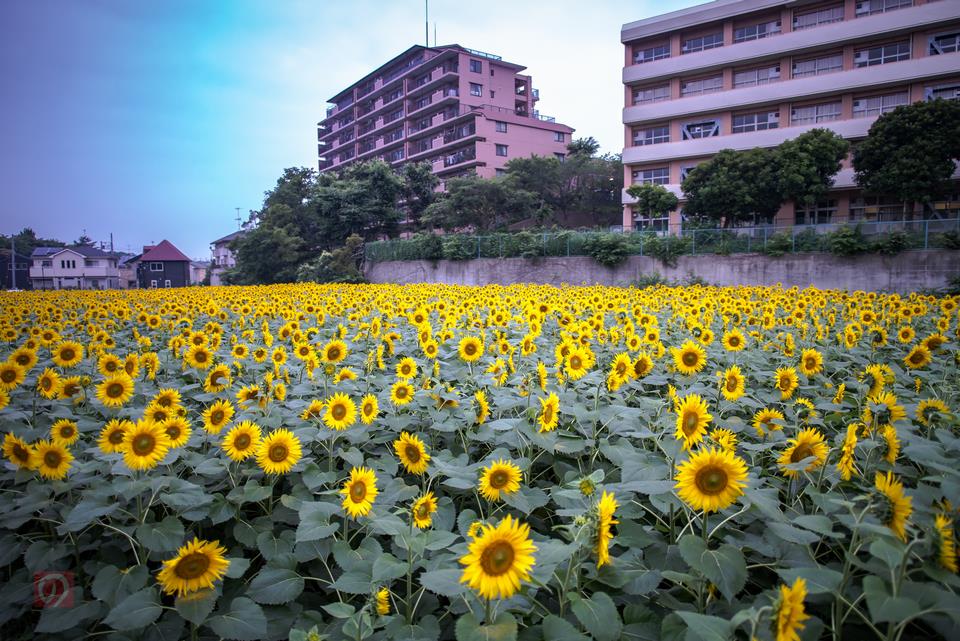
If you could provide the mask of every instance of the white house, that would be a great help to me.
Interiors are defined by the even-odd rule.
[[[210,284],[216,286],[223,284],[222,275],[225,270],[235,266],[236,262],[234,253],[230,250],[230,243],[234,240],[243,236],[245,232],[240,230],[218,239],[211,243]]]
[[[119,279],[118,260],[116,256],[105,251],[88,246],[76,246],[72,247],[37,247],[31,255],[30,278],[34,289],[91,289],[95,290],[119,288],[120,284]]]

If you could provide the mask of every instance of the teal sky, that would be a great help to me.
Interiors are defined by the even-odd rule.
[[[234,230],[236,213],[256,209],[285,166],[316,166],[316,123],[324,113],[327,98],[408,47],[424,40],[423,0],[276,0],[196,1],[175,0],[7,0],[0,4],[0,72],[3,84],[0,117],[3,151],[0,157],[0,232],[11,233],[30,225],[41,235],[72,241],[84,233],[101,242],[114,235],[116,249],[139,251],[142,245],[167,239],[195,258],[208,258],[210,241]],[[455,43],[493,53],[526,66],[541,94],[540,111],[576,128],[578,136],[594,135],[608,152],[622,150],[621,24],[697,2],[560,0],[549,2],[431,0],[430,38],[436,21],[438,43]]]

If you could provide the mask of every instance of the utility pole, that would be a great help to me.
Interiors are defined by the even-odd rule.
[[[11,289],[16,289],[16,275],[15,252],[15,247],[13,235],[11,234],[10,240],[11,250]]]
[[[242,228],[240,212],[240,207],[235,207],[236,213],[236,220],[238,227],[238,231]]]
[[[429,0],[425,0],[425,46],[429,48],[430,44],[429,37],[429,8],[428,6]]]

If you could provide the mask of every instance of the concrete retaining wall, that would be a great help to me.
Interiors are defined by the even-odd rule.
[[[819,288],[908,292],[919,289],[943,287],[951,277],[960,275],[960,251],[940,250],[916,250],[890,256],[871,254],[852,257],[841,257],[826,253],[790,254],[779,257],[753,254],[681,256],[674,268],[649,257],[633,256],[615,268],[604,267],[588,257],[477,259],[465,261],[390,261],[367,265],[366,276],[372,283],[439,283],[472,285],[521,283],[626,285],[644,275],[658,273],[669,280],[680,281],[694,275],[713,285],[769,285],[781,283],[785,286],[815,286]]]

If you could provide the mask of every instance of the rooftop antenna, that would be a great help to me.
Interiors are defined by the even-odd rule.
[[[238,230],[242,228],[240,212],[240,207],[235,207],[236,213],[236,221],[238,226]]]
[[[10,266],[11,272],[11,289],[17,290],[16,279],[16,267],[15,258],[16,254],[15,249],[15,243],[14,238],[11,232],[10,241],[11,250],[10,252],[11,262]]]
[[[430,47],[429,36],[429,0],[425,0],[425,33],[426,47]]]
[[[434,26],[434,47],[438,46],[437,45],[437,24],[435,21]]]

